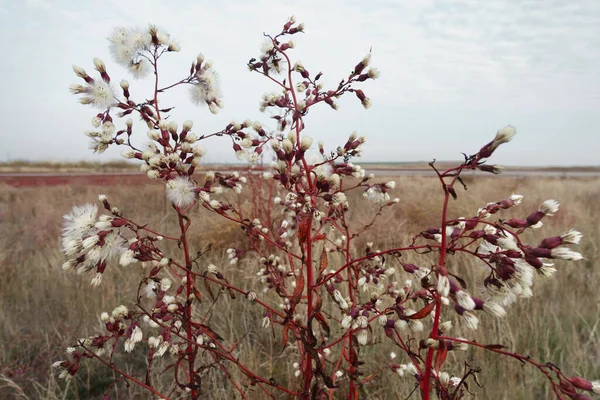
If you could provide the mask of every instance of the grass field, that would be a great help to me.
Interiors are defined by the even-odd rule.
[[[139,263],[128,268],[110,265],[100,288],[89,287],[90,276],[82,277],[60,270],[64,259],[60,249],[61,218],[73,205],[96,201],[98,193],[105,193],[128,217],[169,234],[177,231],[172,210],[165,200],[163,184],[150,181],[147,185],[120,185],[116,182],[109,186],[70,184],[42,187],[0,187],[0,321],[0,398],[61,399],[99,399],[111,380],[110,370],[90,362],[67,387],[49,367],[53,361],[63,359],[64,349],[78,338],[98,332],[102,328],[98,315],[122,303],[127,305],[141,273]],[[585,235],[578,249],[587,259],[574,263],[557,263],[558,273],[552,278],[535,282],[533,298],[521,301],[509,309],[509,315],[503,320],[484,319],[476,334],[457,327],[455,332],[483,343],[502,343],[510,349],[557,365],[570,375],[578,375],[594,380],[600,377],[600,272],[596,260],[600,259],[600,225],[593,215],[600,215],[600,179],[525,178],[479,178],[467,181],[468,191],[459,193],[459,199],[451,204],[450,216],[471,215],[487,202],[501,200],[514,192],[525,195],[523,203],[506,216],[525,217],[545,199],[554,198],[562,203],[559,214],[546,220],[544,228],[531,234],[535,241],[575,227]],[[262,314],[246,302],[222,297],[218,313],[212,314],[211,320],[217,331],[231,344],[245,335],[239,346],[241,357],[246,364],[282,383],[294,380],[293,368],[294,354],[281,349],[278,330],[275,338],[260,326]],[[439,224],[441,199],[436,180],[427,178],[399,177],[392,196],[401,198],[401,203],[378,220],[366,241],[374,241],[378,247],[406,244],[414,234]],[[482,369],[479,379],[483,387],[469,386],[480,399],[539,399],[552,398],[549,388],[538,371],[517,362],[473,349],[452,355],[453,372],[458,374],[465,362]],[[214,248],[202,262],[217,264],[229,279],[242,287],[261,287],[255,275],[259,267],[244,259],[237,265],[227,264],[225,249],[245,242],[239,228],[200,209],[192,212],[193,226],[191,236],[192,246],[197,250],[210,243]],[[387,370],[363,389],[370,399],[407,398],[415,382]],[[213,399],[230,399],[232,391],[217,371],[208,373],[203,384]],[[384,365],[392,348],[384,345],[363,348],[368,360],[365,370]],[[357,195],[350,199],[353,219],[365,221],[376,207]],[[452,257],[449,266],[466,277],[473,276],[478,267],[474,262],[463,257]],[[119,388],[118,399],[145,399],[150,397],[133,386]],[[132,353],[132,370],[143,369],[144,359],[141,351]],[[426,265],[426,258],[406,255],[406,260]],[[382,330],[375,329],[375,342],[385,342]],[[395,279],[402,282],[410,276],[397,271]],[[258,391],[252,398],[262,398]],[[401,364],[408,361],[400,355]]]

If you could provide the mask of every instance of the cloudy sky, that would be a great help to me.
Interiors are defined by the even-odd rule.
[[[373,105],[367,112],[353,96],[342,102],[338,112],[324,106],[309,113],[306,133],[334,149],[354,130],[368,139],[363,155],[364,161],[403,161],[460,159],[460,152],[473,153],[507,123],[517,126],[518,134],[514,141],[498,150],[494,162],[509,165],[600,165],[600,0],[553,1],[549,0],[393,0],[215,1],[187,0],[163,1],[111,0],[88,2],[69,0],[14,0],[0,3],[0,30],[5,38],[2,45],[0,113],[2,117],[0,159],[62,160],[119,158],[118,151],[108,151],[101,156],[91,154],[83,131],[91,129],[90,120],[96,111],[80,104],[68,90],[69,84],[78,83],[71,69],[73,63],[93,71],[92,57],[103,58],[114,81],[129,77],[134,98],[149,96],[149,81],[135,81],[110,59],[106,38],[115,26],[144,26],[151,22],[167,30],[181,44],[181,52],[164,57],[164,84],[186,76],[190,64],[201,51],[220,74],[225,107],[217,116],[191,104],[187,90],[179,89],[162,99],[177,106],[173,116],[176,120],[192,119],[197,133],[210,133],[235,120],[253,119],[273,128],[269,115],[258,112],[259,96],[276,89],[270,82],[246,69],[248,59],[259,54],[264,32],[276,33],[291,14],[306,25],[305,34],[295,37],[296,47],[292,54],[311,71],[323,71],[323,81],[334,86],[373,47],[372,65],[381,70],[381,78],[363,86]],[[207,161],[236,161],[227,142],[223,139],[208,143]],[[139,124],[140,144],[145,140],[145,129]]]

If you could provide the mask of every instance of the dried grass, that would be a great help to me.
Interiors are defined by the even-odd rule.
[[[93,202],[102,188],[61,186],[38,188],[1,188],[0,193],[0,319],[3,323],[0,329],[0,398],[38,399],[99,399],[112,376],[109,370],[90,362],[68,386],[57,380],[50,369],[51,362],[64,358],[64,348],[76,339],[100,330],[99,314],[127,301],[141,273],[139,265],[126,268],[111,266],[101,286],[93,291],[88,278],[63,272],[59,241],[61,218],[75,204]],[[525,216],[547,198],[554,198],[562,202],[561,212],[546,221],[545,229],[532,235],[537,239],[575,227],[583,232],[584,240],[579,250],[587,259],[568,265],[559,262],[556,277],[535,284],[534,297],[510,308],[508,317],[502,320],[485,319],[478,333],[461,332],[468,337],[486,343],[502,343],[512,350],[531,355],[543,361],[552,361],[568,373],[593,378],[600,378],[600,272],[594,261],[600,258],[600,224],[593,217],[600,214],[600,179],[479,178],[468,182],[468,191],[459,193],[459,200],[451,204],[450,216],[468,216],[487,202],[502,199],[515,192],[525,195],[524,203],[514,210],[514,216]],[[282,352],[278,339],[260,327],[261,312],[241,299],[232,300],[222,295],[211,319],[216,331],[232,342],[244,336],[239,347],[239,355],[247,365],[283,383],[293,380],[292,353],[289,349]],[[400,176],[395,194],[402,202],[378,220],[370,234],[359,240],[373,241],[380,247],[402,244],[422,229],[439,225],[440,199],[435,179]],[[470,387],[483,398],[506,399],[552,398],[548,387],[538,372],[515,361],[475,350],[452,356],[456,373],[465,362],[482,368],[482,388]],[[222,266],[227,277],[242,287],[260,287],[255,277],[258,266],[246,261],[232,267],[226,262],[225,248],[244,242],[243,233],[234,225],[200,210],[193,213],[195,225],[190,235],[192,245],[197,251],[210,243],[214,248],[203,262]],[[161,184],[133,188],[113,186],[106,192],[112,202],[134,220],[176,235],[177,227],[172,220],[173,212],[165,200]],[[414,382],[385,371],[382,377],[365,387],[363,395],[371,399],[406,398]],[[229,399],[233,391],[217,372],[209,372],[203,384],[214,399]],[[353,217],[366,223],[375,206],[366,203],[358,193],[351,200]],[[369,364],[382,365],[392,349],[384,346],[362,348]],[[476,268],[473,261],[463,257],[453,257],[450,264],[468,277]],[[138,389],[121,387],[119,394],[120,399],[149,398]],[[427,264],[432,259],[405,254],[406,260]],[[143,367],[143,357],[135,352],[133,367]],[[374,340],[385,343],[382,332],[376,332]],[[396,280],[403,281],[408,275],[397,272]],[[250,397],[261,398],[261,392],[257,391]]]

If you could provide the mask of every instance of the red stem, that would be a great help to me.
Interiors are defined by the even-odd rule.
[[[312,226],[312,215],[309,215],[307,223],[307,233],[305,245],[306,253],[306,264],[307,276],[306,280],[307,298],[307,319],[313,314],[313,286],[314,282],[313,275],[312,244],[311,232]],[[310,387],[312,379],[312,358],[309,352],[305,351],[304,354],[304,392],[303,397],[308,399]],[[294,112],[298,112],[298,103],[292,79],[292,64],[287,54],[283,51],[274,42],[274,45],[282,55],[286,58],[288,69],[288,89],[292,96],[294,107]],[[314,188],[314,184],[310,174],[309,166],[303,155],[301,160],[303,165],[311,194],[313,194]],[[296,146],[301,147],[301,137],[300,133],[302,129],[303,122],[301,116],[295,121],[296,139]],[[311,328],[307,322],[307,330]],[[314,203],[314,199],[311,201]]]
[[[195,357],[193,342],[192,325],[191,321],[192,317],[192,310],[191,303],[189,300],[192,293],[192,281],[193,277],[191,271],[192,264],[190,259],[188,243],[187,244],[186,228],[183,216],[178,208],[178,215],[181,234],[181,241],[183,248],[185,257],[186,277],[186,290],[187,298],[185,309],[186,318],[184,322],[188,341],[188,345],[186,351],[188,359],[189,383],[191,387],[191,395],[193,400],[198,399],[198,391],[194,377],[195,375],[194,363]]]
[[[445,269],[446,246],[447,240],[446,229],[447,211],[449,199],[449,193],[442,178],[440,178],[444,189],[444,200],[442,213],[441,234],[440,256],[437,274],[438,280],[441,275],[439,271]],[[433,366],[433,361],[434,349],[429,347],[427,354],[425,369],[423,379],[421,383],[421,392],[423,400],[430,400],[431,384],[431,374]],[[432,329],[429,336],[434,339],[438,337],[441,309],[441,294],[436,292],[435,300],[436,304],[433,325]]]
[[[347,265],[351,261],[350,252],[351,235],[345,218],[345,212],[341,214],[342,222],[342,226],[344,227],[346,238],[346,245],[344,250],[345,254],[345,261]],[[355,293],[353,289],[354,287],[354,282],[352,274],[353,270],[349,267],[347,271],[348,287],[350,300],[352,304],[356,304]],[[358,397],[358,394],[356,390],[353,377],[356,372],[352,364],[349,369],[354,373],[349,378],[349,391],[348,398],[353,399]],[[352,336],[350,336],[348,342],[348,357],[350,360],[350,355],[353,351],[353,343]],[[340,192],[342,189],[343,184],[340,180]]]

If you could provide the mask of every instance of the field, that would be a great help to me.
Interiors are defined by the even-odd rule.
[[[165,198],[163,185],[159,182],[119,175],[106,175],[100,181],[65,177],[43,187],[44,180],[30,185],[0,184],[0,318],[0,398],[61,399],[99,399],[111,380],[110,370],[90,362],[67,387],[51,368],[52,362],[63,358],[64,349],[76,339],[99,331],[102,326],[97,316],[130,299],[142,267],[138,264],[129,267],[109,266],[103,284],[97,288],[90,288],[89,278],[61,271],[64,258],[60,250],[61,218],[73,205],[96,201],[98,193],[103,193],[129,217],[166,233],[174,233],[177,229],[172,219],[173,212]],[[483,343],[502,343],[510,349],[557,365],[569,374],[600,379],[600,271],[596,262],[600,257],[600,224],[592,218],[600,213],[600,178],[541,178],[529,176],[504,178],[467,177],[468,191],[460,191],[458,200],[451,204],[450,216],[471,215],[487,202],[501,200],[514,193],[525,195],[523,203],[506,216],[525,217],[546,199],[553,198],[562,202],[558,215],[546,220],[543,230],[530,233],[537,241],[575,227],[585,235],[578,250],[587,258],[575,263],[558,263],[555,277],[535,282],[534,297],[510,307],[508,316],[501,320],[485,319],[477,333],[456,330],[468,338]],[[260,326],[261,314],[245,301],[221,298],[227,304],[210,318],[230,344],[245,336],[239,345],[245,362],[282,383],[295,379],[292,366],[295,357],[288,351],[282,352],[280,341]],[[416,232],[439,225],[441,197],[434,195],[439,189],[434,178],[399,176],[392,196],[401,198],[401,202],[377,221],[368,240],[381,247],[406,243]],[[538,371],[514,361],[472,349],[453,355],[452,365],[458,374],[465,363],[482,369],[479,379],[482,386],[471,385],[470,389],[480,399],[540,399],[553,397]],[[239,228],[200,209],[193,211],[192,246],[197,250],[211,243],[213,248],[201,263],[211,262],[223,269],[225,275],[242,287],[261,287],[255,276],[258,266],[242,261],[237,265],[229,265],[225,252],[232,244],[242,246],[245,239]],[[409,398],[413,382],[388,370],[364,388],[370,399]],[[231,392],[218,372],[208,373],[203,384],[214,399],[229,399]],[[353,218],[366,222],[374,208],[358,194],[350,200]],[[449,265],[468,277],[479,267],[465,257],[454,257]],[[119,388],[118,399],[143,399],[151,397],[132,386]],[[372,355],[368,364],[384,366],[391,348],[376,353],[368,346],[362,350]],[[142,351],[133,354],[132,370],[143,367]],[[394,279],[402,282],[410,276],[397,271]],[[382,330],[376,330],[375,341],[380,343],[384,337]],[[426,262],[407,254],[407,261]],[[507,382],[511,382],[511,391],[507,392]],[[246,190],[243,199],[250,200]]]

